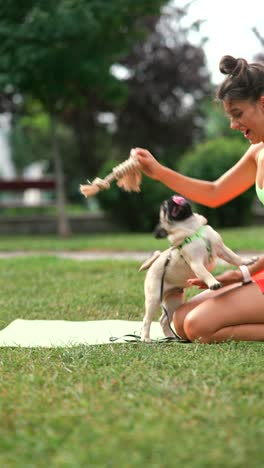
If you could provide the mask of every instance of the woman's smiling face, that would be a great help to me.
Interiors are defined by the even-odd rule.
[[[254,102],[247,100],[234,100],[230,101],[226,100],[223,104],[225,110],[230,117],[230,124],[231,128],[241,131],[248,140],[253,144],[259,143],[264,141],[264,96],[261,96],[258,101]]]

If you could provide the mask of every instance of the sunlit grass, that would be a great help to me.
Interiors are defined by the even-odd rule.
[[[1,397],[2,403],[0,435],[0,461],[2,466],[43,466],[48,463],[52,466],[94,466],[98,467],[115,466],[117,459],[120,466],[129,467],[157,466],[220,467],[262,466],[264,451],[262,442],[263,438],[263,347],[259,344],[232,343],[219,346],[173,345],[116,345],[50,350],[4,350],[1,360]]]
[[[0,367],[1,422],[0,429],[0,465],[4,467],[43,467],[48,464],[52,467],[110,467],[118,465],[124,467],[169,467],[182,466],[194,468],[211,467],[262,467],[264,452],[263,444],[264,426],[263,392],[264,384],[263,368],[264,360],[262,343],[230,343],[218,345],[180,344],[113,344],[98,346],[81,346],[70,348],[44,349],[1,348]],[[0,317],[1,329],[16,318],[77,320],[112,319],[140,320],[143,315],[144,305],[143,288],[144,274],[138,272],[138,261],[102,261],[82,262],[60,259],[50,256],[0,260]]]
[[[13,251],[17,250],[34,251],[50,251],[69,250],[73,251],[88,250],[116,250],[123,251],[127,250],[132,251],[151,251],[159,249],[162,250],[168,247],[168,241],[155,239],[153,233],[112,233],[100,234],[74,235],[67,239],[62,239],[56,236],[51,235],[41,236],[33,236],[13,235],[0,237],[0,251]],[[238,228],[219,230],[226,244],[234,250],[243,250],[264,251],[264,226],[252,226],[245,228]]]

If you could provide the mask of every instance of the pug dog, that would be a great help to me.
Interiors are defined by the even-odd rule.
[[[139,272],[148,269],[144,282],[145,304],[145,313],[141,337],[141,341],[150,342],[150,328],[155,314],[161,303],[163,304],[163,312],[160,318],[161,327],[165,336],[175,336],[170,325],[173,314],[183,302],[184,289],[187,285],[187,280],[194,277],[198,277],[212,290],[216,290],[222,286],[211,273],[218,257],[235,266],[248,265],[254,262],[257,258],[243,259],[226,246],[221,237],[207,222],[206,218],[199,214],[193,213],[190,203],[184,198],[175,194],[169,199],[163,202],[160,208],[160,221],[155,230],[156,239],[167,237],[172,247],[162,252],[157,251],[141,265]]]

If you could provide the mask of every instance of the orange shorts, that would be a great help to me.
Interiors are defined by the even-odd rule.
[[[253,275],[252,276],[252,280],[257,283],[263,294],[264,292],[264,270],[261,271]]]

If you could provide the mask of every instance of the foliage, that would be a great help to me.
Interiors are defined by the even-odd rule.
[[[119,161],[124,159],[129,153],[131,147],[140,146],[149,148],[168,164],[172,164],[179,155],[203,134],[203,110],[200,105],[205,95],[211,94],[211,87],[203,53],[202,44],[192,45],[189,40],[189,35],[194,31],[183,26],[182,21],[188,9],[180,9],[172,6],[164,10],[158,22],[151,17],[145,19],[149,33],[143,39],[135,41],[128,54],[120,58],[117,64],[126,71],[126,77],[120,81],[126,88],[127,97],[119,106],[100,106],[93,108],[90,102],[81,109],[74,109],[67,114],[68,121],[72,123],[79,138],[80,164],[83,168],[83,172],[90,178],[97,175],[105,161],[111,159],[111,154],[105,153],[102,158],[98,158],[98,141],[104,139],[109,140],[109,136],[104,131],[111,135],[110,147],[115,148],[116,155]],[[97,118],[108,112],[112,123],[104,123]],[[200,24],[197,20],[196,27]]]
[[[124,106],[120,108],[117,114],[117,121],[118,131],[115,139],[125,148],[140,146],[148,148],[168,165],[172,165],[181,154],[203,135],[203,112],[201,104],[205,97],[212,93],[212,89],[205,63],[205,59],[201,38],[200,44],[194,45],[188,39],[194,28],[185,29],[182,22],[189,8],[183,10],[171,5],[160,19],[159,25],[152,32],[145,42],[137,44],[123,62],[130,72],[130,77],[126,80],[128,88],[128,98]],[[199,19],[195,24],[195,28],[199,28]]]
[[[38,162],[39,161],[47,163],[52,159],[51,152],[50,129],[46,126],[46,116],[49,121],[48,116],[40,112],[35,116],[18,118],[14,118],[12,127],[10,133],[9,140],[11,148],[12,157],[17,173],[22,173],[25,168],[36,161],[36,154]],[[42,120],[45,124],[45,125],[42,125]]]
[[[252,30],[255,35],[259,41],[260,42],[261,52],[255,55],[255,61],[261,62],[264,63],[264,55],[263,51],[264,43],[264,37],[256,27],[253,27]]]
[[[104,97],[111,100],[115,99],[120,93],[121,84],[110,74],[110,66],[118,58],[126,53],[131,44],[132,39],[143,33],[143,26],[139,18],[146,13],[146,2],[131,0],[116,0],[112,2],[105,0],[64,0],[54,1],[31,0],[24,2],[12,0],[1,4],[0,49],[1,54],[0,77],[1,86],[11,85],[21,93],[36,96],[52,113],[59,112],[74,103],[82,104],[84,96],[91,98],[95,95]],[[160,7],[164,2],[160,0],[153,0],[148,6],[148,15],[158,12]]]
[[[179,164],[178,169],[181,173],[194,178],[212,181],[216,180],[235,164],[241,157],[248,147],[246,142],[243,142],[239,139],[223,137],[200,144],[191,151],[185,154]],[[203,214],[214,227],[220,227],[237,226],[250,224],[252,214],[251,208],[255,192],[253,187],[250,190],[224,205],[214,209],[197,204],[193,204],[199,213]]]
[[[206,105],[207,116],[205,128],[206,137],[209,139],[213,139],[222,136],[229,136],[233,135],[230,130],[227,118],[224,118],[224,113],[223,115],[222,107],[217,107],[210,102]]]
[[[79,177],[81,172],[87,176],[92,175],[85,169],[89,164],[94,172],[97,167],[97,157],[93,149],[97,142],[93,137],[95,133],[93,124],[99,111],[120,105],[126,98],[126,84],[115,77],[111,71],[111,66],[129,53],[130,49],[136,40],[142,40],[149,28],[146,22],[146,15],[155,23],[159,17],[161,7],[165,4],[167,0],[125,0],[68,0],[49,1],[37,0],[9,0],[0,4],[1,23],[0,28],[0,87],[14,99],[22,95],[24,104],[29,96],[40,103],[44,112],[48,112],[52,118],[50,141],[51,141],[58,191],[58,200],[63,201],[64,170],[70,177],[75,171],[75,178]],[[79,159],[70,154],[68,160],[75,161],[63,166],[68,153],[64,152],[64,162],[60,156],[63,151],[58,142],[58,131],[56,127],[59,120],[69,123],[72,112],[76,112],[78,122],[78,112],[84,105],[89,109],[89,116],[79,124],[84,132],[92,134],[89,146],[82,135],[78,136],[79,151],[83,157],[81,171],[78,167]],[[38,136],[35,141],[38,145],[35,156],[38,161],[41,151],[42,135],[34,133],[34,137]],[[19,105],[20,114],[24,111],[23,105]],[[95,135],[100,138],[100,130]]]
[[[1,22],[0,27],[0,85],[14,98],[20,94],[24,98],[19,108],[19,117],[23,114],[30,120],[28,98],[32,97],[34,103],[40,102],[40,114],[47,112],[56,116],[55,122],[62,120],[75,130],[75,139],[67,128],[54,129],[53,134],[59,142],[49,142],[45,130],[35,127],[35,123],[16,122],[13,137],[15,157],[20,169],[27,161],[43,159],[43,153],[55,149],[63,155],[63,169],[66,174],[67,190],[72,200],[78,200],[77,188],[82,180],[96,175],[105,161],[111,159],[125,160],[131,146],[138,145],[146,146],[158,153],[165,163],[176,159],[202,132],[199,105],[204,95],[210,91],[210,85],[201,44],[197,46],[191,45],[188,38],[191,31],[182,26],[181,21],[188,10],[171,7],[161,11],[161,7],[168,4],[166,0],[141,1],[105,0],[61,0],[54,2],[10,0],[0,5]],[[116,63],[128,70],[128,79],[122,80],[112,71]],[[106,112],[110,112],[115,123],[111,126],[103,124],[99,117]],[[138,230],[144,223],[138,221],[135,213],[135,225]],[[147,225],[153,224],[154,213]],[[199,20],[194,27],[199,29]],[[77,152],[73,148],[74,143],[77,147]],[[148,204],[151,213],[151,200]],[[33,111],[33,120],[37,118]]]
[[[51,122],[49,114],[45,112],[39,102],[33,101],[28,99],[25,104],[24,112],[22,116],[15,115],[13,119],[13,124],[10,133],[10,143],[12,150],[12,156],[17,172],[22,172],[29,165],[37,160],[44,163],[46,172],[50,173],[54,173],[54,167],[52,157],[51,126]],[[77,154],[75,136],[72,129],[62,122],[58,122],[56,135],[60,149],[63,155],[64,166],[66,174],[70,175],[71,161],[75,159]]]
[[[235,132],[230,126],[230,118],[225,114],[222,103],[206,99],[202,104],[202,107],[204,115],[204,128],[205,138],[210,139],[214,139],[222,137],[226,137],[232,139],[240,140],[245,144],[244,136],[239,132]]]
[[[162,184],[158,184],[154,181],[146,177],[142,181],[140,193],[130,192],[131,193],[126,192],[113,183],[110,190],[106,190],[99,193],[97,197],[101,206],[106,212],[110,213],[115,222],[117,222],[120,226],[133,231],[137,231],[141,232],[152,231],[155,226],[158,222],[159,216],[159,207],[162,201],[171,195],[171,191]],[[102,177],[111,172],[112,168],[117,165],[117,161],[108,161],[104,166],[102,172]]]

